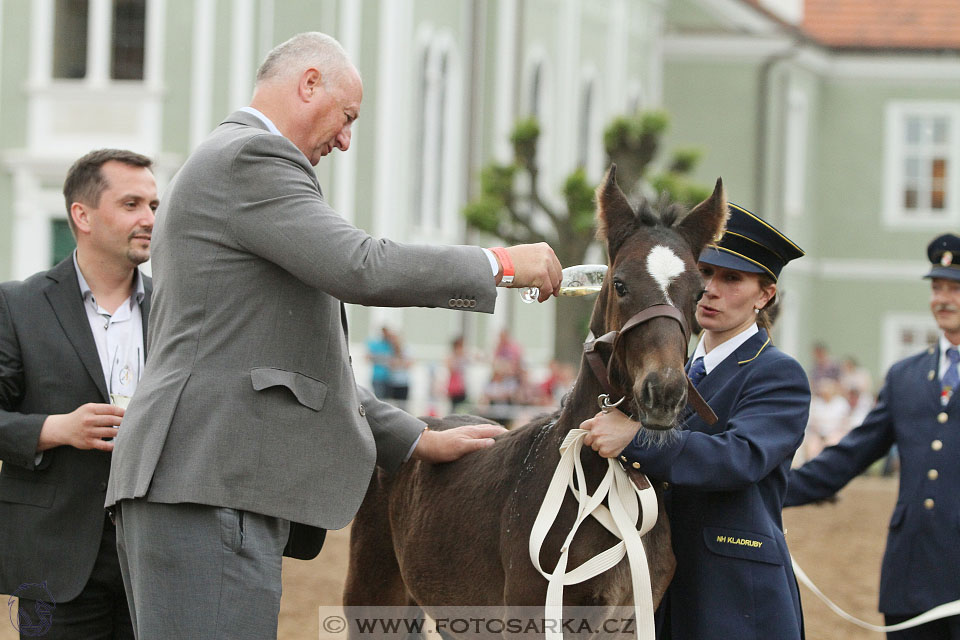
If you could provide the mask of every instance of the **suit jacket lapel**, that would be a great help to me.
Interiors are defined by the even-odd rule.
[[[146,360],[148,342],[147,338],[148,318],[151,305],[152,291],[152,279],[148,278],[141,272],[141,278],[143,278],[145,296],[140,306],[141,310],[142,330],[144,353],[144,360]]]
[[[103,371],[87,316],[84,310],[72,257],[71,256],[49,271],[48,276],[52,281],[46,289],[45,294],[66,336],[76,351],[78,356],[101,393],[103,402],[110,402]]]

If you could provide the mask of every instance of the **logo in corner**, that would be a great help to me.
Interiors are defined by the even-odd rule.
[[[56,607],[56,603],[45,582],[41,583],[22,583],[9,598],[8,605],[11,624],[23,637],[37,637],[45,635],[52,628],[53,616],[53,611]],[[17,606],[16,598],[33,602],[33,611],[27,606]]]

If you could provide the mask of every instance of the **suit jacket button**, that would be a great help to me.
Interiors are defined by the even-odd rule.
[[[366,413],[365,408],[362,404],[360,404],[358,410],[359,414],[361,417],[365,417]]]
[[[943,424],[947,422],[948,418],[948,414],[945,412],[940,412],[937,417],[937,421],[941,424]]]
[[[927,477],[931,480],[937,480],[939,476],[938,470],[936,469],[930,469],[927,473]]]
[[[99,490],[103,492],[105,492],[107,488],[107,483],[105,482],[101,482],[99,486]]]
[[[931,449],[934,451],[939,451],[943,448],[943,444],[941,440],[938,439],[931,442]]]
[[[639,469],[641,465],[637,462],[633,462],[632,465],[633,468],[638,469]]]
[[[470,300],[469,305],[471,308],[475,308],[477,303],[476,304],[476,300]]]
[[[929,498],[928,498],[924,500],[923,505],[925,509],[930,510],[934,508],[935,504],[933,499]]]
[[[448,305],[452,308],[456,306],[456,299],[451,298],[448,303]]]

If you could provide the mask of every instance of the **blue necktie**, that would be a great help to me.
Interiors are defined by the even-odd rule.
[[[688,372],[688,376],[695,387],[697,387],[702,380],[706,376],[706,371],[703,357],[701,356],[692,363]]]
[[[942,378],[942,390],[941,399],[943,404],[947,404],[953,392],[957,389],[958,383],[960,383],[960,376],[957,365],[960,360],[960,353],[956,347],[947,348],[946,354],[949,364]]]

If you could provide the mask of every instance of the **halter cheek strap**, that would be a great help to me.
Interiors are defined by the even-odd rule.
[[[678,322],[684,338],[684,359],[686,359],[686,346],[689,342],[690,332],[686,319],[680,310],[671,304],[657,304],[643,309],[626,321],[620,331],[612,331],[584,344],[584,352],[587,362],[605,393],[609,396],[616,395],[625,396],[624,392],[611,379],[613,357],[623,336],[629,331],[654,318],[661,317],[672,318]],[[687,397],[688,403],[708,425],[716,424],[718,418],[688,378],[687,383]],[[612,350],[606,364],[596,346],[601,344],[608,345]]]

